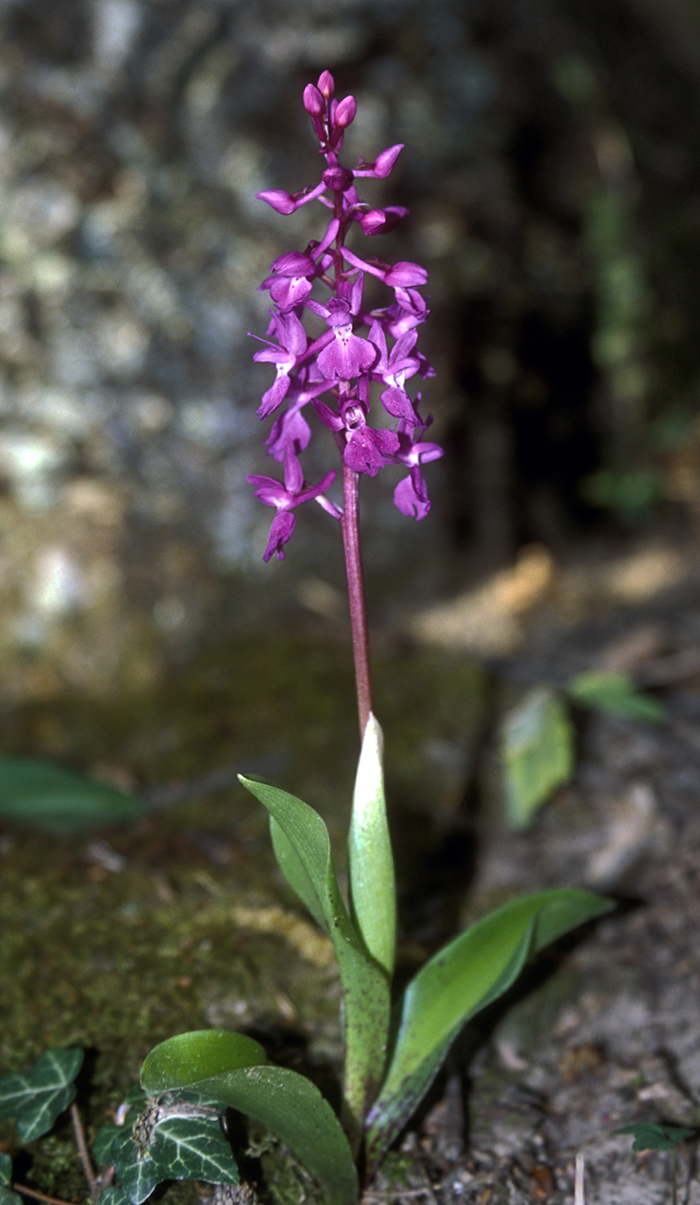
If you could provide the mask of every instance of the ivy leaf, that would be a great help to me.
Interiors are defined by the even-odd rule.
[[[100,1205],[129,1205],[129,1197],[120,1185],[110,1185],[104,1190],[100,1196]]]
[[[576,703],[623,718],[640,720],[649,723],[659,723],[666,719],[666,710],[661,702],[654,697],[638,689],[628,675],[615,672],[592,671],[577,675],[569,681],[566,688],[569,695]]]
[[[10,1188],[12,1178],[12,1159],[7,1153],[0,1153],[0,1205],[23,1205],[23,1199]]]
[[[110,1143],[109,1152],[120,1183],[133,1205],[141,1205],[159,1183],[168,1180],[202,1180],[212,1183],[238,1184],[240,1180],[238,1168],[222,1129],[218,1110],[208,1109],[186,1101],[155,1101],[130,1124],[117,1128],[119,1132]]]
[[[502,727],[502,741],[501,746],[505,779],[507,812],[512,823],[518,827],[526,827],[556,788],[568,781],[573,772],[574,760],[573,728],[564,704],[554,690],[545,686],[540,686],[528,692],[518,705],[505,716]]]
[[[16,1120],[19,1137],[23,1143],[32,1141],[47,1133],[53,1126],[57,1118],[75,1100],[76,1092],[74,1081],[83,1063],[84,1053],[81,1049],[55,1048],[45,1052],[31,1069],[26,1071],[7,1074],[0,1078],[0,1118],[12,1118]]]
[[[484,917],[431,958],[410,981],[403,999],[398,1033],[385,1082],[366,1120],[366,1141],[368,1172],[376,1168],[391,1143],[411,1117],[440,1068],[452,1042],[466,1022],[497,999],[515,982],[529,956],[579,925],[612,909],[614,903],[596,894],[576,889],[554,889],[523,897]]]
[[[352,1146],[359,1144],[363,1119],[383,1074],[390,1016],[390,977],[368,952],[348,913],[340,892],[327,827],[318,813],[298,798],[256,779],[239,775],[240,782],[266,807],[271,816],[271,836],[278,863],[289,884],[307,906],[333,944],[339,970],[343,995],[346,1053],[343,1110],[343,1122]]]
[[[113,1162],[112,1155],[112,1147],[117,1138],[123,1131],[124,1126],[106,1124],[97,1129],[92,1145],[92,1153],[95,1161],[100,1167]]]
[[[681,1127],[663,1124],[641,1122],[614,1130],[613,1134],[630,1134],[634,1136],[632,1150],[636,1152],[647,1150],[669,1150],[675,1148],[687,1139],[696,1136],[697,1130],[693,1128]]]
[[[0,1205],[24,1205],[23,1198],[12,1190],[6,1187],[0,1186]]]
[[[196,1093],[199,1100],[236,1109],[258,1120],[284,1141],[320,1183],[332,1205],[354,1205],[358,1195],[358,1180],[348,1141],[334,1112],[316,1087],[308,1079],[288,1069],[262,1064],[223,1071],[200,1080],[194,1079],[198,1037],[208,1031],[200,1031],[164,1042],[147,1056],[141,1071],[141,1083],[148,1093],[183,1090]]]
[[[137,1142],[134,1135],[134,1127],[140,1119],[136,1118],[133,1126],[128,1124],[120,1128],[120,1132],[115,1138],[111,1147],[111,1161],[114,1166],[121,1186],[133,1205],[139,1205],[148,1198],[157,1185],[167,1177],[151,1154],[148,1146]]]
[[[210,1183],[238,1184],[240,1180],[238,1168],[217,1115],[210,1118],[194,1116],[172,1116],[162,1121],[156,1128],[153,1155],[156,1161],[167,1173],[166,1178],[180,1180],[200,1180]]]
[[[109,785],[47,762],[15,758],[0,758],[0,815],[3,819],[20,822],[57,834],[67,833],[94,826],[132,821],[143,815],[143,805],[135,798]]]

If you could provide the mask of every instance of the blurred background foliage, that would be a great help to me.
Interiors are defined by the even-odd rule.
[[[260,564],[271,513],[254,502],[244,474],[268,471],[255,410],[270,373],[253,362],[248,330],[263,332],[266,298],[255,291],[274,257],[319,233],[313,206],[285,219],[253,199],[262,187],[300,188],[317,179],[318,163],[300,92],[325,67],[359,100],[358,119],[346,143],[349,160],[401,140],[407,146],[390,180],[367,184],[367,195],[412,209],[399,231],[371,246],[380,257],[417,259],[430,269],[431,315],[424,348],[439,371],[424,391],[447,456],[429,472],[434,509],[428,522],[416,526],[394,511],[389,481],[367,483],[367,559],[377,608],[390,585],[404,607],[455,591],[473,574],[509,564],[523,546],[538,543],[560,556],[593,531],[619,542],[642,526],[692,540],[700,511],[700,122],[700,4],[693,0],[306,0],[0,0],[0,656],[24,659],[17,685],[50,695],[59,679],[90,688],[128,676],[135,686],[158,671],[153,635],[169,656],[183,657],[205,634],[273,616],[284,602],[329,617],[338,603],[343,568],[334,526],[316,507],[302,512],[284,567]],[[306,458],[310,479],[326,469],[329,446],[319,435]]]

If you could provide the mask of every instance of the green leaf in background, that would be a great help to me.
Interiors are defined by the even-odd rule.
[[[550,687],[539,686],[527,693],[517,706],[506,715],[503,722],[501,747],[505,780],[507,814],[516,827],[525,827],[557,787],[568,781],[573,772],[574,762],[573,728],[564,703]]]
[[[92,1155],[97,1165],[101,1167],[112,1162],[112,1146],[124,1128],[113,1124],[105,1124],[98,1129],[95,1135],[92,1145]]]
[[[630,1134],[634,1136],[632,1150],[636,1152],[647,1150],[671,1150],[675,1148],[687,1139],[697,1135],[697,1129],[661,1124],[641,1122],[614,1130],[613,1134]]]
[[[391,976],[394,968],[396,937],[396,893],[394,864],[387,819],[382,761],[383,741],[381,727],[371,714],[366,727],[356,778],[348,843],[350,890],[352,917],[370,956]]]
[[[135,798],[109,785],[46,762],[7,757],[0,759],[0,818],[19,822],[54,833],[66,833],[95,826],[128,822],[138,819],[143,813],[143,805]]]
[[[286,792],[258,780],[239,775],[240,782],[270,811],[272,841],[280,867],[289,884],[307,906],[332,942],[339,968],[344,1006],[345,1044],[345,1077],[343,1089],[343,1123],[354,1151],[359,1148],[363,1119],[383,1075],[390,1018],[390,980],[383,968],[368,955],[362,940],[349,916],[339,889],[328,831],[321,817],[308,805]]]
[[[620,717],[639,720],[650,723],[661,723],[666,717],[666,711],[663,705],[654,697],[639,690],[627,674],[614,672],[592,671],[577,675],[569,681],[566,688],[569,695],[576,703]]]
[[[22,1198],[9,1187],[12,1180],[12,1159],[7,1153],[0,1153],[0,1205],[24,1205]]]
[[[508,904],[480,920],[431,958],[410,981],[403,999],[399,1029],[385,1082],[366,1121],[368,1170],[376,1168],[387,1149],[414,1112],[442,1064],[452,1042],[467,1021],[498,998],[515,982],[527,959],[531,955],[579,925],[612,909],[614,903],[596,894],[578,889],[555,889],[527,896]]]
[[[200,1099],[222,1106],[236,1109],[258,1120],[286,1143],[322,1186],[331,1205],[354,1205],[358,1195],[358,1181],[350,1146],[335,1113],[316,1087],[306,1078],[293,1071],[268,1064],[227,1071],[196,1082],[190,1080],[190,1058],[185,1059],[178,1075],[176,1049],[172,1058],[152,1060],[153,1051],[147,1056],[141,1071],[141,1083],[148,1092],[183,1089],[194,1091]],[[163,1052],[167,1042],[154,1050]],[[194,1053],[194,1041],[189,1052]]]
[[[34,1066],[26,1071],[7,1074],[0,1078],[0,1118],[12,1118],[16,1120],[19,1137],[23,1143],[33,1141],[50,1131],[58,1116],[75,1100],[76,1090],[74,1081],[83,1063],[84,1053],[81,1049],[55,1048],[43,1053]]]

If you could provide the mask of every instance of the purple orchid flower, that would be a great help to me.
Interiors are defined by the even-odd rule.
[[[303,471],[295,455],[287,455],[285,462],[285,484],[283,485],[275,479],[260,475],[247,475],[247,481],[255,487],[254,493],[265,505],[274,506],[277,512],[271,526],[268,544],[262,559],[267,563],[275,552],[279,561],[284,559],[284,546],[292,536],[295,526],[295,517],[292,510],[298,506],[325,493],[335,479],[337,473],[333,469],[315,486],[303,487]]]
[[[320,184],[294,193],[273,188],[257,195],[279,213],[289,214],[316,199],[330,211],[324,234],[301,251],[290,251],[278,257],[260,288],[269,291],[272,306],[264,348],[254,354],[255,361],[275,365],[275,380],[263,395],[257,414],[264,419],[277,411],[266,445],[269,456],[284,466],[284,485],[262,475],[248,477],[259,499],[277,510],[263,559],[281,558],[295,527],[294,508],[313,499],[343,523],[343,512],[324,495],[336,472],[328,472],[317,486],[306,486],[299,458],[312,439],[312,428],[302,411],[309,405],[322,426],[331,431],[342,459],[345,491],[347,474],[375,476],[385,466],[402,463],[410,471],[394,490],[394,503],[402,513],[421,520],[431,509],[421,465],[442,455],[442,448],[421,438],[427,426],[406,386],[415,374],[427,379],[435,373],[418,346],[418,329],[430,312],[420,290],[427,283],[427,273],[421,265],[403,260],[393,265],[358,254],[344,245],[351,229],[358,227],[367,236],[390,231],[409,212],[401,206],[373,207],[357,194],[359,180],[383,179],[390,175],[404,144],[389,146],[368,163],[361,157],[353,169],[339,162],[345,132],[356,116],[356,100],[350,95],[336,101],[333,76],[325,70],[316,83],[307,85],[302,96],[325,161]],[[364,281],[369,275],[391,291],[389,304],[366,313],[362,307]],[[377,389],[384,413],[394,423],[393,429],[371,421],[371,389]],[[310,340],[303,325],[309,311],[326,323],[323,333]],[[325,298],[314,295],[322,287],[329,291]]]

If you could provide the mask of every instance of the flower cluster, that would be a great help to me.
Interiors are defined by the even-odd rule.
[[[317,199],[331,212],[323,239],[310,242],[304,252],[289,252],[276,259],[260,289],[269,292],[273,306],[263,348],[253,358],[274,365],[276,374],[257,411],[262,420],[277,412],[266,444],[269,454],[284,467],[284,485],[270,477],[252,475],[248,478],[261,502],[277,508],[264,558],[268,562],[275,552],[280,560],[296,524],[292,509],[313,498],[337,519],[343,514],[324,494],[337,475],[331,469],[316,486],[306,484],[299,457],[311,440],[311,429],[302,411],[310,405],[321,423],[333,433],[345,470],[374,476],[387,464],[402,464],[409,470],[394,491],[394,503],[403,514],[423,519],[431,508],[420,465],[443,455],[441,447],[422,438],[432,420],[419,414],[420,392],[411,400],[405,382],[416,374],[427,379],[435,373],[416,346],[419,326],[429,313],[419,288],[427,282],[427,271],[413,262],[385,263],[373,258],[363,259],[345,246],[346,236],[355,222],[367,236],[389,231],[409,212],[402,207],[373,208],[357,196],[357,179],[388,177],[402,149],[402,143],[382,151],[371,164],[361,159],[353,170],[339,164],[344,132],[356,115],[356,101],[351,95],[336,101],[332,75],[324,70],[316,85],[308,84],[303,97],[326,163],[319,185],[295,194],[275,189],[256,194],[278,212],[288,214]],[[364,283],[367,275],[379,280],[394,294],[389,305],[368,311],[363,307]],[[370,394],[374,382],[391,425],[370,426]],[[308,311],[326,323],[323,332],[311,340],[302,322]],[[331,293],[324,302],[312,296],[317,281]]]

